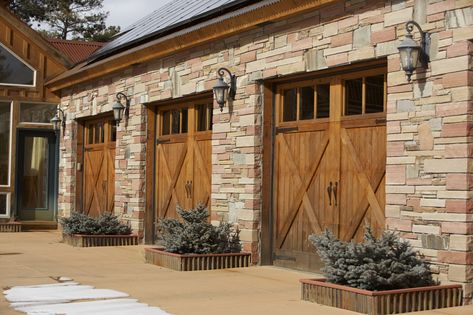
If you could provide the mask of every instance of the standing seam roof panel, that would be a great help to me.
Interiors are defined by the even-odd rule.
[[[92,57],[98,57],[104,55],[113,50],[125,46],[131,42],[137,41],[172,26],[188,21],[201,15],[221,7],[242,2],[242,0],[174,0],[129,26],[124,31],[119,34],[106,45],[95,52]]]

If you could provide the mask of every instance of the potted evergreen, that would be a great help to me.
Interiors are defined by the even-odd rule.
[[[160,266],[180,271],[210,270],[227,268],[246,267],[250,265],[251,261],[251,253],[241,253],[241,246],[239,236],[239,229],[234,230],[231,224],[221,222],[219,226],[214,226],[208,222],[209,213],[206,207],[200,204],[196,208],[187,211],[177,206],[177,212],[181,218],[181,220],[167,218],[160,221],[158,227],[164,248],[146,248],[145,253],[146,261]]]
[[[338,240],[332,233],[327,230],[320,235],[310,235],[309,240],[315,247],[321,259],[326,264],[322,270],[326,279],[302,279],[302,299],[309,301],[368,314],[392,314],[462,305],[462,285],[440,285],[433,280],[432,274],[429,266],[412,247],[409,242],[400,240],[399,235],[393,232],[384,232],[378,240],[368,226],[365,231],[364,243],[345,242]]]
[[[63,229],[63,242],[78,247],[110,246],[138,245],[138,235],[132,235],[131,227],[120,222],[117,216],[108,212],[101,214],[97,219],[78,212],[72,212],[70,217],[66,218],[61,218],[59,221]]]

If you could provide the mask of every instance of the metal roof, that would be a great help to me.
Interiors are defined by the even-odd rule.
[[[152,37],[155,37],[180,27],[187,26],[192,22],[212,16],[216,16],[249,4],[261,1],[262,0],[174,0],[139,20],[125,29],[104,46],[96,51],[90,58],[90,62],[113,53],[114,52],[144,41]]]
[[[52,39],[48,39],[48,42],[58,50],[64,53],[68,57],[69,57],[71,61],[76,64],[86,59],[99,48],[103,47],[106,43],[98,42],[84,41],[72,40]]]

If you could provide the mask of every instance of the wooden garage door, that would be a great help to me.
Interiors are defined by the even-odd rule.
[[[212,99],[206,99],[182,104],[163,107],[158,110],[158,116],[156,158],[156,219],[159,220],[163,218],[176,217],[176,206],[178,205],[186,209],[194,207],[199,203],[210,206],[211,178],[211,139],[212,117]]]
[[[92,216],[97,216],[104,212],[112,212],[114,207],[115,183],[115,162],[116,140],[116,126],[112,118],[105,118],[91,121],[85,123],[84,169],[84,183],[83,196],[84,213],[88,214]]]
[[[277,88],[276,105],[276,126],[273,185],[273,262],[277,265],[299,269],[316,271],[320,269],[321,263],[312,246],[308,241],[308,236],[313,233],[319,233],[326,228],[344,240],[361,239],[365,222],[372,225],[378,232],[384,226],[384,182],[386,151],[385,108],[385,70],[381,69],[366,72],[281,85]]]

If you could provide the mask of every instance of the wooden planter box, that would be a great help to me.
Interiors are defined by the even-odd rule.
[[[0,232],[21,232],[22,228],[22,227],[21,223],[15,222],[10,222],[6,223],[0,223]]]
[[[325,279],[301,279],[302,287],[302,299],[308,301],[358,312],[372,315],[393,314],[457,306],[462,305],[462,285],[441,285],[394,290],[382,291],[370,291],[326,282]]]
[[[145,248],[145,258],[147,263],[153,264],[178,271],[188,271],[209,270],[231,268],[249,267],[251,264],[251,253],[236,253],[214,254],[186,254],[184,255],[166,252],[164,250],[156,248]]]
[[[70,235],[66,234],[63,234],[63,242],[70,245],[78,247],[86,247],[109,246],[119,246],[138,245],[139,239],[138,235],[88,235],[74,234]]]

